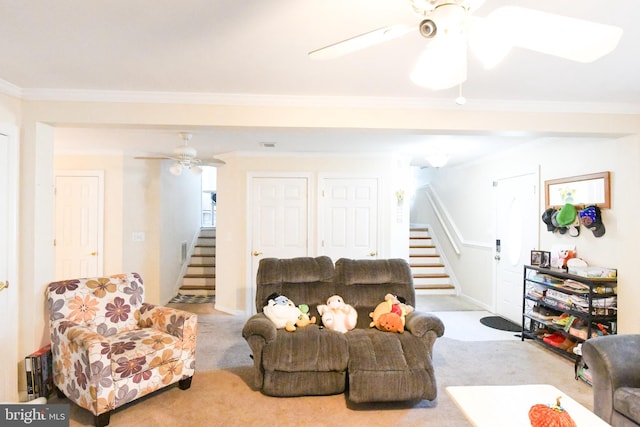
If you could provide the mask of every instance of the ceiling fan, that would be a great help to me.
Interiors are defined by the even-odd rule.
[[[187,132],[179,132],[178,134],[184,142],[173,150],[173,155],[145,156],[134,157],[137,159],[152,160],[174,160],[177,162],[169,168],[170,171],[173,175],[180,176],[184,168],[189,169],[195,173],[201,172],[200,166],[220,166],[225,164],[224,161],[214,158],[208,160],[204,160],[197,158],[197,150],[193,147],[188,145],[193,135]]]
[[[615,49],[622,35],[622,28],[515,6],[506,6],[496,9],[483,19],[472,14],[483,4],[485,0],[408,0],[414,11],[421,19],[418,25],[393,25],[380,28],[309,52],[310,57],[316,59],[331,59],[397,38],[416,31],[428,40],[425,49],[420,55],[411,74],[412,81],[418,85],[435,90],[447,89],[463,83],[467,77],[467,46],[480,60],[486,69],[494,67],[508,54],[512,47],[519,47],[579,62],[592,62]]]

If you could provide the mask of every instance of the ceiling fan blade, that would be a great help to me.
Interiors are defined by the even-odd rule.
[[[403,36],[417,28],[415,26],[401,25],[394,25],[377,29],[312,51],[308,53],[309,57],[316,59],[332,59],[372,46]]]
[[[224,165],[227,163],[223,161],[218,159],[213,158],[215,159],[211,159],[203,161],[200,162],[200,165],[205,166],[211,166],[215,167]]]
[[[411,74],[411,80],[416,84],[434,90],[440,90],[450,88],[466,81],[467,75],[467,39],[465,35],[448,35],[435,38],[429,41],[427,46],[420,56]]]
[[[509,38],[503,33],[498,30],[496,25],[484,18],[472,17],[467,25],[468,43],[469,48],[476,58],[480,60],[485,69],[492,69],[506,57],[513,47]]]
[[[166,156],[162,156],[160,155],[158,156],[135,156],[134,159],[141,160],[169,160],[173,158],[171,158]]]
[[[618,44],[623,32],[622,28],[593,22],[515,6],[507,6],[496,9],[486,18],[496,30],[508,38],[512,45],[528,49],[546,54],[584,63],[592,62],[613,51]]]

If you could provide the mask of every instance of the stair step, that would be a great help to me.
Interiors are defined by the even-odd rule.
[[[452,285],[417,285],[416,284],[415,289],[420,290],[455,290],[455,287]]]
[[[418,274],[414,274],[413,277],[414,279],[427,278],[449,278],[449,275],[445,273],[422,273]]]
[[[215,286],[183,286],[179,290],[180,293],[184,295],[215,295]]]
[[[437,255],[437,250],[435,246],[426,246],[428,247],[414,248],[410,248],[409,251],[409,256],[412,257],[422,256],[433,255]]]
[[[447,274],[444,265],[438,265],[440,266],[428,267],[422,267],[411,269],[412,275],[415,278],[424,275],[436,275]]]
[[[194,251],[193,255],[199,256],[202,255],[215,255],[216,250],[216,246],[195,245],[194,247]]]
[[[188,265],[185,277],[203,276],[207,276],[211,275],[215,278],[215,266],[209,265],[195,265],[191,264]]]
[[[183,285],[198,285],[202,286],[204,285],[215,286],[215,274],[185,274],[183,277]]]

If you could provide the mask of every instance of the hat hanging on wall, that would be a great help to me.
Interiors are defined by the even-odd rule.
[[[567,232],[567,228],[563,226],[560,225],[557,219],[558,215],[559,215],[559,211],[555,210],[552,214],[551,220],[553,225],[555,226],[557,230],[560,234],[564,234]]]
[[[595,237],[600,237],[604,235],[606,231],[604,224],[602,222],[601,213],[600,209],[596,206],[589,206],[579,211],[578,215],[582,224],[583,225],[592,231]]]
[[[567,202],[559,211],[557,217],[557,221],[559,226],[566,227],[572,224],[576,218],[577,212],[575,206]]]
[[[557,228],[552,222],[552,219],[553,213],[557,211],[553,208],[547,208],[542,215],[542,221],[546,224],[547,228],[547,231],[551,232],[555,232]]]

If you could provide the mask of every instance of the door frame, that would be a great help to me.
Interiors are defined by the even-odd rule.
[[[104,271],[104,207],[105,203],[104,172],[103,170],[54,170],[54,185],[55,185],[58,177],[94,177],[98,179],[97,208],[97,276],[103,275]],[[54,198],[54,225],[55,223],[55,217],[57,198]],[[54,238],[57,238],[58,229],[54,226]]]
[[[19,294],[20,286],[18,279],[19,260],[18,255],[18,205],[20,149],[19,131],[16,126],[5,123],[0,123],[0,133],[8,138],[8,151],[9,155],[8,162],[7,176],[14,185],[9,185],[7,189],[7,204],[4,208],[9,226],[7,230],[7,267],[6,276],[0,279],[9,282],[9,286],[0,293],[1,298],[8,298],[7,304],[9,311],[5,313],[7,324],[2,326],[10,341],[15,345],[10,345],[2,358],[3,365],[0,369],[5,379],[0,387],[0,401],[8,401],[19,402],[19,396],[18,366],[21,360],[18,328],[19,322]]]
[[[493,284],[492,313],[497,313],[498,301],[498,273],[499,263],[495,260],[496,252],[495,244],[498,232],[498,217],[497,213],[498,209],[498,201],[497,186],[493,186],[497,189],[494,191],[493,210],[494,213],[493,218],[494,223],[493,232],[493,251],[494,259],[492,271],[493,271],[493,276],[492,280]],[[509,179],[529,175],[533,175],[536,183],[536,192],[537,198],[535,205],[538,212],[536,214],[533,218],[539,218],[540,208],[540,166],[536,165],[533,169],[526,169],[517,173],[508,174],[502,175],[498,177],[494,177],[493,182],[496,183],[501,180]],[[535,241],[536,247],[539,247],[540,241],[540,221],[535,221],[535,224],[530,224],[535,227]]]
[[[245,304],[245,312],[248,316],[254,313],[256,286],[256,277],[253,277],[253,257],[252,253],[253,233],[253,214],[254,210],[253,201],[253,185],[254,179],[261,178],[281,179],[282,178],[302,178],[307,179],[307,253],[312,257],[314,253],[313,248],[315,247],[314,240],[315,237],[313,225],[317,223],[316,211],[312,209],[313,205],[312,201],[316,200],[315,184],[313,178],[313,173],[303,172],[247,172],[246,189],[246,205],[247,209],[246,214],[247,219],[246,226],[246,236],[245,245],[246,249],[245,268],[246,281]]]

